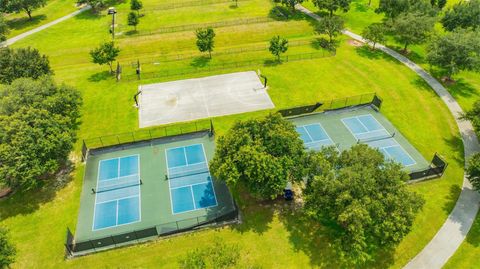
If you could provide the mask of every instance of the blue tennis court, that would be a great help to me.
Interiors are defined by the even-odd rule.
[[[383,153],[386,158],[391,159],[404,165],[405,166],[410,166],[416,164],[416,162],[393,137],[372,115],[367,114],[353,117],[345,118],[341,120],[359,142],[363,140],[367,144],[372,147],[377,148]]]
[[[99,161],[99,168],[97,184],[95,191],[95,205],[93,226],[93,230],[103,229],[123,225],[140,221],[140,186],[139,163],[139,156],[136,155]]]
[[[167,167],[170,190],[172,208],[172,212],[175,214],[216,206],[217,202],[213,184],[206,159],[204,149],[202,144],[196,144],[183,147],[171,148],[166,150]]]
[[[321,147],[334,145],[334,143],[320,124],[317,123],[313,124],[299,126],[296,127],[296,131],[300,134],[300,137],[303,141],[305,145],[308,149],[316,150],[320,150]]]

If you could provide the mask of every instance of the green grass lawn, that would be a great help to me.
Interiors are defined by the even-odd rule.
[[[74,0],[48,0],[47,5],[32,12],[32,19],[30,20],[25,12],[15,13],[6,15],[7,23],[10,29],[10,32],[7,37],[10,38],[57,19],[75,11],[77,8]]]
[[[357,34],[361,34],[364,28],[370,24],[376,22],[381,22],[383,18],[383,14],[378,14],[374,12],[378,5],[379,0],[372,0],[370,7],[368,4],[369,0],[353,0],[350,10],[347,13],[337,12],[345,21],[345,27]],[[453,84],[443,84],[460,104],[465,109],[470,109],[475,101],[480,99],[480,73],[464,71],[454,76],[457,83]],[[444,75],[440,70],[433,69],[425,62],[426,48],[426,44],[409,46],[410,53],[406,56],[424,68],[439,79]],[[394,40],[393,37],[388,37],[386,45],[398,51],[403,50],[403,46]],[[305,2],[303,5],[313,11],[319,10],[314,6],[312,2]],[[461,1],[459,0],[452,0],[447,2],[445,9]],[[434,30],[438,33],[442,33],[443,31],[441,24],[437,23]]]
[[[265,66],[261,64],[235,69],[176,76],[166,78],[116,82],[108,75],[107,68],[90,64],[88,51],[101,42],[109,40],[108,29],[110,17],[85,13],[19,42],[16,47],[33,46],[49,56],[58,81],[77,87],[82,92],[84,100],[80,138],[138,130],[138,118],[132,97],[140,84],[243,70],[260,70],[269,78],[269,93],[277,109],[369,92],[376,92],[385,99],[382,112],[428,160],[438,151],[451,163],[443,178],[410,186],[424,196],[427,202],[415,221],[412,231],[393,252],[382,253],[380,258],[367,268],[400,268],[426,245],[443,223],[459,195],[463,172],[463,148],[456,124],[445,105],[423,81],[407,68],[384,54],[350,46],[342,36],[337,55],[332,57]],[[241,225],[209,230],[65,261],[63,247],[66,226],[74,230],[77,220],[84,165],[77,162],[70,177],[60,177],[40,191],[17,193],[7,200],[0,201],[0,224],[10,228],[12,239],[18,249],[17,262],[13,268],[53,268],[158,267],[169,268],[176,267],[177,260],[196,244],[210,244],[216,235],[228,242],[237,243],[243,248],[242,260],[251,264],[261,265],[265,268],[304,268],[308,267],[335,268],[337,259],[327,245],[332,239],[323,227],[305,220],[301,213],[280,201],[269,203],[257,203],[236,193],[245,221]],[[194,54],[192,58],[180,61],[159,62],[159,66],[145,64],[145,70],[160,72],[169,69],[182,70],[198,63],[193,31],[165,34],[157,34],[135,37],[118,38],[117,43],[122,50],[119,60],[125,73],[134,71],[127,65],[138,58],[144,61]],[[314,33],[311,20],[293,19],[288,22],[280,21],[218,28],[216,51],[255,46],[266,43],[274,35],[281,35],[293,40],[314,40],[319,37]],[[175,14],[167,24],[180,25],[206,21],[201,11],[205,6],[169,10]],[[214,64],[269,57],[268,52],[248,52],[216,57],[198,68],[204,70]],[[215,128],[220,136],[237,120],[266,115],[267,111],[214,118]],[[208,11],[216,17],[210,21],[227,20],[221,13],[232,3],[210,5]],[[233,10],[228,19],[235,19],[250,15],[252,7],[241,2],[239,8]],[[244,3],[257,2],[261,11],[253,17],[267,16],[272,6],[267,0],[252,0]],[[320,51],[316,45],[292,46],[292,53]],[[117,7],[121,15],[128,10],[128,4],[122,4]],[[158,3],[152,0],[144,0],[145,9]],[[163,11],[146,12],[145,22],[154,13]],[[77,161],[79,154],[78,150],[71,156]],[[156,27],[165,27],[161,19]],[[183,12],[193,17],[185,22],[187,17]]]

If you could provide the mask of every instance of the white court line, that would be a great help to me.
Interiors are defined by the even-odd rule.
[[[347,128],[350,132],[355,138],[360,139],[358,136],[360,135],[377,132],[380,131],[385,131],[388,133],[384,126],[377,121],[382,128],[383,129],[372,130],[374,131],[368,131],[368,129],[358,118],[358,116],[353,116],[355,117],[351,117],[343,118],[341,120],[342,122]],[[345,121],[347,119],[356,119],[367,131],[368,132],[363,132],[355,133]],[[361,116],[365,116],[369,115],[376,120],[374,117],[369,114],[364,114],[366,115],[359,115]]]
[[[193,189],[192,186],[202,184],[209,183],[208,181],[206,182],[198,183],[194,184],[186,185],[179,187],[172,188],[170,183],[170,179],[168,180],[169,188],[169,192],[171,205],[171,209],[172,215],[173,215],[181,214],[189,212],[208,208],[218,206],[218,202],[216,196],[215,188],[214,185],[213,180],[212,178],[210,182],[212,185],[213,194],[214,194],[215,205],[207,206],[209,207],[196,208],[195,201],[193,193]],[[175,213],[173,209],[172,190],[175,189],[183,188],[184,187],[190,187],[190,188],[192,195],[192,199],[193,205],[195,209]],[[204,158],[205,162],[201,162],[206,164],[207,166],[208,172],[210,175],[206,154],[203,143],[200,143],[196,144],[188,145],[188,146],[201,145],[204,156]],[[165,154],[167,165],[167,177],[170,178],[169,170],[168,165],[168,156],[167,151],[171,149],[171,148],[165,150]],[[183,146],[183,148],[186,148],[187,146]],[[178,148],[182,148],[180,147],[175,147]],[[195,164],[199,164],[201,163],[197,163]]]
[[[173,190],[182,188],[186,187],[190,187],[198,185],[206,184],[212,182],[210,181],[206,180],[208,181],[198,182],[200,183],[189,184],[177,187],[174,187],[170,189]]]
[[[124,225],[132,224],[141,221],[141,193],[140,186],[137,186],[138,190],[138,195],[134,195],[123,197],[119,199],[114,199],[98,203],[97,202],[98,193],[95,193],[95,201],[93,213],[92,231],[96,231],[106,229],[113,228]],[[97,204],[103,204],[103,203],[115,201],[117,200],[116,217],[116,225],[97,229],[95,229],[95,224],[96,208]],[[138,210],[139,214],[139,220],[119,225],[118,224],[118,201],[124,199],[133,197],[138,197],[139,201],[139,206]],[[140,176],[140,154],[131,155],[114,158],[102,160],[100,160],[97,170],[97,177],[96,188],[98,191],[98,185],[100,181],[99,176],[100,178],[100,168],[102,162],[111,160],[118,159],[118,174],[119,176],[120,164],[120,159],[122,158],[137,157],[137,165],[138,173],[136,174],[138,177],[138,182],[139,184],[141,179]],[[121,177],[113,178],[117,180]],[[130,177],[134,175],[129,175]]]
[[[404,152],[414,163],[409,165],[404,165],[405,167],[412,166],[417,164],[416,160],[408,153],[409,152],[404,149],[406,148],[402,148],[404,147],[399,143],[398,142],[395,138],[390,138],[395,141],[396,144],[397,142],[397,146],[399,146]],[[392,145],[391,147],[393,147]],[[388,148],[387,146],[386,148]]]

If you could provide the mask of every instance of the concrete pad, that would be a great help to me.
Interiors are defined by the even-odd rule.
[[[140,128],[172,123],[188,121],[211,117],[241,113],[274,108],[274,105],[262,83],[257,75],[255,71],[248,71],[200,78],[183,80],[154,84],[140,86],[139,105],[139,122]]]

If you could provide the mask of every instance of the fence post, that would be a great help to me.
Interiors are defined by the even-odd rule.
[[[118,144],[120,144],[119,136],[117,134],[116,136]]]
[[[103,148],[103,142],[101,137],[99,137],[99,139],[101,143],[101,144]]]
[[[136,142],[134,134],[134,132],[131,133],[132,135],[133,142]]]

